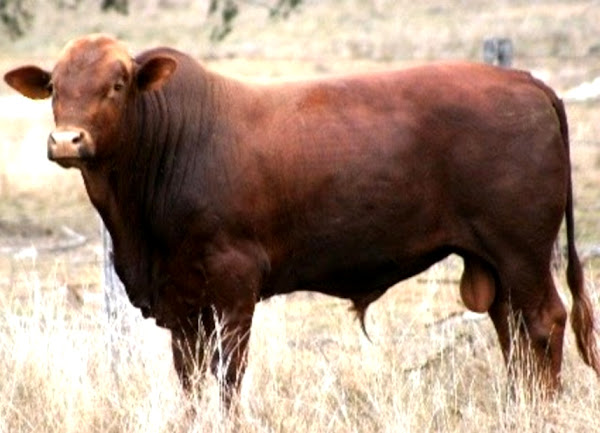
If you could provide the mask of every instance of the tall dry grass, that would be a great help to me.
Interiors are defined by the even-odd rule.
[[[318,295],[300,294],[276,298],[259,305],[254,324],[249,363],[241,394],[232,413],[224,413],[219,401],[217,383],[210,375],[201,382],[202,394],[191,400],[183,395],[171,364],[168,335],[150,322],[142,322],[119,340],[120,362],[111,362],[112,351],[108,343],[108,326],[97,308],[77,309],[67,299],[59,283],[54,290],[42,290],[41,277],[33,267],[23,277],[31,291],[12,297],[5,292],[0,310],[0,432],[128,432],[291,432],[308,431],[331,432],[549,432],[600,431],[597,421],[600,411],[600,389],[597,377],[580,361],[569,333],[565,353],[564,390],[556,400],[544,400],[523,390],[508,394],[504,366],[489,319],[436,321],[445,314],[433,301],[454,296],[455,287],[439,282],[455,278],[457,271],[441,265],[426,273],[424,283],[412,280],[398,286],[370,308],[367,324],[373,344],[365,338],[345,302]],[[409,293],[414,302],[409,309],[405,301]]]

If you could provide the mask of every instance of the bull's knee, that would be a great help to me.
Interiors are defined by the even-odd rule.
[[[530,343],[538,361],[537,365],[539,368],[540,378],[551,392],[558,389],[560,385],[560,374],[562,362],[564,333],[567,319],[567,311],[557,295],[546,301],[539,309],[526,317],[527,331]]]
[[[567,318],[567,311],[557,295],[556,298],[548,300],[541,305],[539,309],[530,314],[528,314],[526,318],[529,336],[533,344],[542,349],[545,354],[550,355],[556,354],[562,350],[562,344]]]
[[[197,319],[194,321],[185,322],[184,325],[171,329],[171,346],[175,370],[183,387],[187,392],[191,392],[194,380],[198,374],[202,365],[203,354],[202,341],[201,336],[198,332],[197,328],[194,328],[193,324],[198,322]]]

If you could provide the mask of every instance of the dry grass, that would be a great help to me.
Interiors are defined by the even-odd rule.
[[[506,374],[490,320],[438,322],[462,309],[455,284],[445,283],[458,279],[460,268],[453,259],[390,291],[368,311],[367,327],[373,343],[368,342],[345,302],[317,295],[298,294],[259,304],[254,323],[249,366],[236,413],[224,414],[220,411],[217,385],[211,376],[202,382],[203,395],[192,402],[183,396],[172,368],[168,335],[150,322],[139,322],[131,334],[120,339],[120,362],[112,363],[108,327],[102,313],[99,285],[97,220],[86,198],[78,173],[59,169],[45,160],[44,142],[52,120],[47,106],[12,97],[0,104],[0,408],[0,432],[304,432],[456,432],[599,432],[600,389],[598,380],[578,357],[569,330],[563,374],[565,390],[556,400],[548,401],[518,392],[511,398],[506,391]],[[263,79],[384,68],[439,58],[479,58],[482,38],[492,35],[508,35],[516,42],[517,66],[535,69],[560,91],[600,74],[597,60],[600,7],[593,1],[536,2],[507,0],[492,3],[480,1],[313,1],[300,13],[265,30],[266,13],[251,8],[240,17],[239,27],[222,46],[207,43],[208,26],[201,18],[197,1],[191,9],[151,11],[137,5],[130,17],[89,14],[92,0],[83,0],[82,12],[38,10],[37,25],[27,38],[14,42],[0,40],[0,68],[4,70],[31,59],[48,67],[66,39],[91,31],[108,31],[128,40],[135,50],[157,44],[172,44],[204,59],[220,71]],[[577,205],[576,210],[579,244],[585,247],[598,243],[600,231],[597,208],[600,177],[597,103],[569,104]],[[89,238],[83,247],[59,253],[49,248],[61,239],[63,225]],[[590,259],[587,265],[588,286],[598,306],[598,262]],[[7,87],[0,83],[0,94],[7,94]]]
[[[30,292],[28,299],[4,296],[0,325],[3,337],[0,346],[0,431],[13,432],[223,432],[293,432],[302,431],[355,432],[441,431],[448,432],[519,432],[600,431],[596,421],[600,415],[599,382],[577,356],[569,334],[564,372],[565,391],[555,400],[548,401],[519,392],[509,397],[501,357],[488,319],[434,325],[423,322],[443,314],[436,299],[451,298],[455,288],[434,282],[455,275],[457,271],[439,265],[425,275],[432,280],[425,285],[412,280],[394,289],[370,309],[367,326],[374,343],[365,340],[346,303],[321,296],[301,294],[272,300],[259,306],[255,319],[249,367],[235,414],[221,414],[216,381],[210,376],[202,382],[203,395],[195,402],[184,398],[171,366],[167,334],[144,321],[120,341],[123,359],[114,365],[110,361],[106,324],[97,311],[75,310],[58,286],[54,291],[43,291],[37,273],[28,273]],[[414,301],[410,309],[404,300],[409,292]]]

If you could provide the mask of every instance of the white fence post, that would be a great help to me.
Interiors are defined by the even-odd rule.
[[[134,307],[130,303],[122,283],[116,274],[114,267],[112,241],[110,235],[103,224],[101,223],[101,233],[103,253],[103,265],[102,279],[104,294],[104,308],[108,321],[107,325],[108,339],[108,343],[110,347],[111,366],[118,379],[119,376],[119,363],[126,361],[133,355],[130,337],[133,329],[141,323],[141,316],[139,311]]]

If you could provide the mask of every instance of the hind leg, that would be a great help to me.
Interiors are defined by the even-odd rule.
[[[548,266],[544,272],[535,272],[531,269],[513,274],[500,274],[500,288],[489,311],[490,316],[496,329],[510,376],[513,375],[515,366],[523,368],[526,373],[529,366],[535,368],[531,377],[531,386],[540,381],[545,391],[552,393],[559,389],[563,340],[566,321],[566,311],[555,288]],[[542,276],[534,279],[535,274]]]
[[[523,307],[523,318],[531,348],[538,363],[541,381],[551,393],[560,387],[560,375],[562,362],[564,334],[567,315],[566,310],[557,292],[552,277],[548,275],[547,289],[544,297],[539,304]]]

